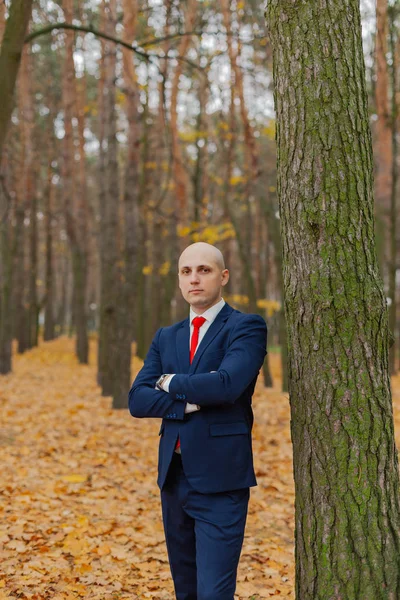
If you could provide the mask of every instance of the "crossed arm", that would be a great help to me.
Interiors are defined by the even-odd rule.
[[[260,315],[245,315],[240,319],[232,332],[227,351],[217,371],[209,373],[187,374],[175,374],[169,381],[169,392],[155,389],[155,383],[163,371],[159,351],[159,341],[162,329],[157,330],[143,365],[134,382],[129,393],[129,410],[133,417],[154,417],[163,418],[168,415],[174,415],[175,419],[184,420],[186,403],[198,404],[201,408],[234,403],[242,394],[258,374],[265,358],[267,337],[267,327],[264,320]]]

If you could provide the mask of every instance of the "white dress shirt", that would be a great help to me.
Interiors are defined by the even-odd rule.
[[[190,306],[190,330],[189,347],[188,351],[190,352],[190,348],[191,340],[194,328],[192,323],[194,318],[200,316],[204,317],[206,320],[199,329],[199,337],[197,346],[195,352],[196,352],[205,334],[218,314],[225,304],[223,297],[221,300],[212,306],[199,316]],[[166,379],[162,386],[165,391],[169,393],[169,385],[172,378],[175,374],[171,374],[169,378]],[[191,412],[195,410],[198,410],[197,405],[193,405],[187,402],[187,408],[185,412]]]

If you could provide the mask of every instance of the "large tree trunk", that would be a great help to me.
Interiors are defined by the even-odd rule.
[[[295,3],[291,0],[269,0],[267,14],[274,59],[274,89],[277,123],[278,189],[282,232],[285,308],[288,327],[289,379],[292,436],[294,457],[296,545],[296,597],[300,600],[397,600],[400,596],[400,517],[398,459],[395,445],[388,362],[388,312],[376,258],[373,211],[372,156],[358,0],[332,0],[328,3]]]

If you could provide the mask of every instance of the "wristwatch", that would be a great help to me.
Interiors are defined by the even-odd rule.
[[[162,391],[165,391],[162,386],[164,382],[169,376],[171,374],[162,374],[156,382],[156,388],[157,388]]]

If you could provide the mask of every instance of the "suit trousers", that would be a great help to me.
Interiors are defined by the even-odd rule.
[[[234,600],[238,565],[243,542],[250,492],[248,487],[227,492],[211,493],[200,493],[191,486],[184,473],[181,455],[174,452],[165,483],[161,491],[161,501],[164,529],[169,560],[177,600]]]

